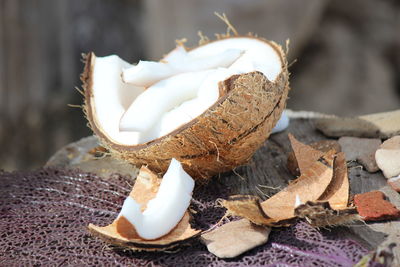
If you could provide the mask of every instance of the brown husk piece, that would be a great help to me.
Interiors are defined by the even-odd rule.
[[[349,182],[347,169],[347,165],[345,155],[342,151],[336,155],[334,162],[334,167],[333,178],[331,182],[328,186],[325,191],[319,199],[319,201],[328,201],[330,205],[333,209],[338,210],[347,209],[349,197]]]
[[[228,213],[246,218],[256,224],[275,226],[288,225],[295,216],[294,212],[296,196],[299,196],[302,201],[316,201],[323,194],[333,178],[333,171],[334,151],[330,151],[313,163],[310,168],[305,171],[302,175],[291,183],[284,189],[262,203],[257,198],[250,196],[235,196],[227,200],[222,200],[222,205],[227,208]]]
[[[285,221],[278,221],[275,219],[269,217],[264,211],[261,206],[261,200],[258,196],[244,195],[235,195],[229,197],[228,200],[223,200],[222,204],[228,211],[231,215],[238,216],[245,218],[257,225],[278,226],[288,225],[291,220]]]
[[[286,54],[276,43],[252,36],[242,36],[250,38],[256,38],[263,41],[274,49],[281,58],[282,70],[274,82],[269,81],[261,72],[254,72],[232,76],[226,80],[219,83],[220,91],[225,93],[219,98],[217,102],[201,115],[167,135],[143,144],[132,146],[121,145],[110,139],[97,121],[92,89],[93,70],[96,58],[93,52],[85,56],[85,67],[81,77],[85,94],[85,101],[84,110],[91,128],[99,138],[103,146],[110,150],[111,154],[137,165],[147,165],[153,170],[159,173],[166,171],[171,158],[175,158],[181,162],[184,168],[193,178],[206,179],[219,173],[229,171],[235,167],[244,164],[251,158],[253,154],[264,142],[280,117],[285,106],[289,88],[289,74],[287,65]],[[223,38],[236,38],[241,36],[226,36]]]
[[[295,162],[297,163],[297,168],[294,168],[296,165],[293,161],[292,165],[294,165],[290,168],[299,169],[299,174],[301,174],[305,171],[317,160],[324,155],[324,152],[313,148],[300,142],[291,134],[288,135],[294,155]]]
[[[333,209],[346,209],[348,204],[349,194],[349,184],[345,154],[341,150],[340,144],[338,142],[331,140],[324,140],[313,143],[309,145],[306,145],[298,141],[293,135],[289,134],[289,139],[290,139],[293,151],[291,155],[288,157],[288,161],[292,161],[291,166],[300,162],[301,169],[307,169],[311,162],[316,160],[320,153],[326,152],[330,149],[332,149],[337,153],[333,165],[333,177],[330,184],[328,186],[325,191],[318,200],[321,201],[328,201],[330,205]],[[295,159],[289,159],[292,154]]]
[[[102,227],[91,224],[88,227],[90,232],[94,235],[99,237],[109,243],[133,250],[138,251],[160,251],[172,249],[196,237],[200,234],[201,230],[192,229],[190,223],[190,215],[187,210],[183,217],[176,227],[171,232],[164,236],[154,240],[144,240],[138,236],[133,226],[122,216],[118,218],[110,225]],[[161,182],[160,178],[146,167],[142,167],[131,192],[130,197],[134,198],[138,203],[142,205],[142,210],[144,210],[149,200],[153,199],[156,195]]]
[[[310,147],[315,150],[317,150],[325,153],[329,151],[330,150],[334,150],[337,152],[341,152],[341,147],[339,143],[337,141],[333,140],[323,140],[315,142],[314,142],[308,145]],[[300,176],[300,172],[297,160],[295,153],[292,151],[288,153],[287,162],[287,167],[290,173],[295,176]],[[299,155],[299,157],[306,156],[306,155],[301,154],[303,155]],[[312,155],[318,155],[316,153]]]
[[[295,217],[306,219],[308,223],[315,227],[323,227],[328,226],[341,225],[352,222],[356,220],[360,220],[360,216],[359,216],[355,207],[351,207],[339,210],[333,209],[330,204],[326,201],[319,201],[315,202],[311,201],[308,201],[304,204],[302,204],[295,208]]]

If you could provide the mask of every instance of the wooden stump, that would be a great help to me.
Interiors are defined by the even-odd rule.
[[[289,127],[286,131],[272,135],[256,153],[248,164],[237,168],[231,172],[222,174],[218,177],[214,177],[229,187],[232,194],[248,194],[257,195],[265,199],[282,189],[294,178],[289,172],[286,166],[287,154],[290,150],[290,145],[287,134],[291,133],[301,142],[308,143],[329,139],[315,129],[312,117],[318,117],[316,113],[291,113],[292,119]],[[135,167],[108,156],[97,158],[87,152],[98,146],[97,139],[93,137],[87,137],[75,143],[70,144],[59,151],[48,161],[47,166],[54,166],[72,168],[79,168],[85,171],[93,172],[105,177],[113,173],[131,174],[134,178],[138,169]],[[332,228],[332,232],[336,235],[354,239],[371,249],[375,249],[380,246],[385,246],[393,242],[397,243],[400,232],[400,221],[394,221],[371,223],[357,223],[346,226]],[[383,191],[393,204],[400,208],[400,196],[387,183],[381,172],[371,174],[364,170],[361,165],[353,162],[349,164],[348,170],[350,181],[351,195],[377,190]],[[394,250],[397,261],[400,256],[400,247],[398,246]]]

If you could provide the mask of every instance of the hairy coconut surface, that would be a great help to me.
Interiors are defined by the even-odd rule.
[[[232,40],[234,44],[239,39],[254,39],[272,48],[281,62],[280,66],[266,63],[255,71],[234,75],[218,83],[220,95],[217,101],[199,116],[182,125],[168,134],[141,144],[136,141],[123,142],[114,136],[124,135],[123,139],[138,139],[134,132],[126,132],[116,133],[116,125],[112,130],[107,130],[99,120],[98,103],[93,89],[94,73],[94,68],[98,59],[93,53],[87,54],[85,68],[81,78],[85,92],[85,111],[91,127],[94,132],[100,139],[104,146],[108,148],[114,155],[137,165],[147,165],[157,172],[163,172],[167,169],[171,158],[175,158],[183,164],[185,170],[194,178],[208,178],[216,174],[230,170],[247,162],[269,135],[279,118],[285,106],[289,88],[287,64],[285,54],[279,45],[256,37],[239,37],[235,36],[217,40],[191,50],[203,56],[207,56],[204,47],[211,44],[214,52],[223,52],[223,44]],[[267,57],[259,54],[260,59]],[[256,57],[253,52],[252,57]]]

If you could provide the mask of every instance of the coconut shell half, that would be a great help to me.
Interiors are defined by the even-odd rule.
[[[217,102],[207,109],[204,113],[166,135],[143,144],[135,145],[125,145],[117,142],[108,136],[96,118],[96,111],[92,89],[93,81],[93,73],[96,57],[94,53],[90,53],[86,56],[84,72],[81,77],[85,93],[85,112],[91,128],[101,141],[102,145],[109,149],[112,154],[136,165],[146,165],[156,172],[165,172],[172,158],[176,159],[181,162],[184,168],[193,178],[206,179],[219,173],[228,171],[249,161],[253,154],[263,143],[267,138],[280,117],[286,103],[289,87],[287,63],[285,54],[279,45],[259,38],[246,36],[241,38],[255,38],[272,47],[281,60],[282,66],[281,71],[273,82],[268,80],[264,74],[258,71],[232,76],[225,80],[219,82],[220,96]],[[236,36],[228,38],[240,38]]]

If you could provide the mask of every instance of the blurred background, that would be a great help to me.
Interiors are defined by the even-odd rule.
[[[213,12],[225,13],[240,33],[254,32],[261,36],[285,45],[285,39],[290,39],[289,62],[297,60],[291,67],[291,89],[288,105],[290,109],[315,111],[345,116],[350,116],[392,110],[400,107],[400,0],[350,0],[346,1],[306,0],[141,0],[0,0],[0,170],[20,170],[37,168],[43,165],[51,155],[63,146],[80,138],[91,134],[81,109],[67,107],[67,103],[81,105],[83,97],[73,88],[81,86],[79,75],[82,70],[81,53],[93,51],[99,56],[117,54],[129,62],[136,62],[140,59],[158,59],[175,46],[174,41],[186,37],[190,46],[197,43],[199,30],[211,38],[217,33],[226,32],[226,26]]]

